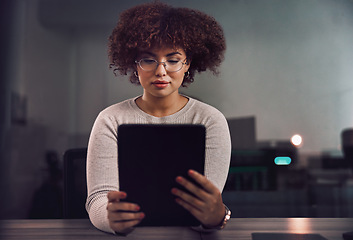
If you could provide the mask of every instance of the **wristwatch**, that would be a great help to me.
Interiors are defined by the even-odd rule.
[[[224,228],[231,217],[231,212],[229,208],[224,204],[225,208],[225,216],[221,224],[217,229],[221,229],[220,230]]]
[[[224,218],[220,224],[216,226],[212,227],[208,227],[207,225],[207,227],[202,225],[202,229],[203,227],[206,231],[207,229],[209,230],[213,229],[220,230],[224,228],[231,217],[231,212],[229,208],[224,204],[223,204],[225,208],[225,214]]]

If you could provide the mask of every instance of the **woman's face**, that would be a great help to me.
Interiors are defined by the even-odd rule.
[[[163,97],[167,97],[176,94],[178,94],[178,90],[181,85],[183,81],[184,75],[188,70],[190,66],[190,61],[186,59],[186,54],[183,49],[177,48],[161,47],[163,48],[156,48],[150,49],[146,51],[142,51],[138,56],[137,61],[140,61],[142,58],[142,67],[147,65],[147,71],[141,68],[141,67],[137,62],[137,70],[140,83],[144,90],[144,96]],[[159,63],[156,67],[154,60]],[[174,71],[180,68],[175,66],[181,66],[180,70]]]

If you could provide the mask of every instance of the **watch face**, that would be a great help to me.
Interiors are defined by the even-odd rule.
[[[231,212],[229,208],[225,205],[224,204],[226,211],[226,213],[223,221],[222,224],[219,229],[223,229],[226,225],[226,224],[231,217]]]

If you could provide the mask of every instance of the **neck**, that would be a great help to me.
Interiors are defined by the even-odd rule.
[[[171,115],[177,112],[183,108],[185,106],[188,101],[188,99],[178,94],[175,94],[168,97],[156,97],[144,94],[144,95],[136,100],[136,104],[145,112],[156,117],[162,117]]]

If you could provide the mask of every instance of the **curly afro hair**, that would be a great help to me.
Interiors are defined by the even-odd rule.
[[[157,46],[166,46],[176,48],[182,48],[191,62],[189,73],[185,75],[182,86],[186,86],[194,80],[195,71],[200,72],[209,70],[216,74],[218,73],[218,68],[223,60],[226,47],[224,34],[222,28],[213,17],[199,11],[187,8],[175,8],[163,3],[156,2],[138,5],[122,12],[117,24],[109,38],[109,53],[110,67],[114,69],[115,74],[117,70],[123,75],[130,74],[130,80],[132,83],[139,84],[138,78],[133,73],[136,69],[136,65],[135,60],[141,50],[151,48]]]

